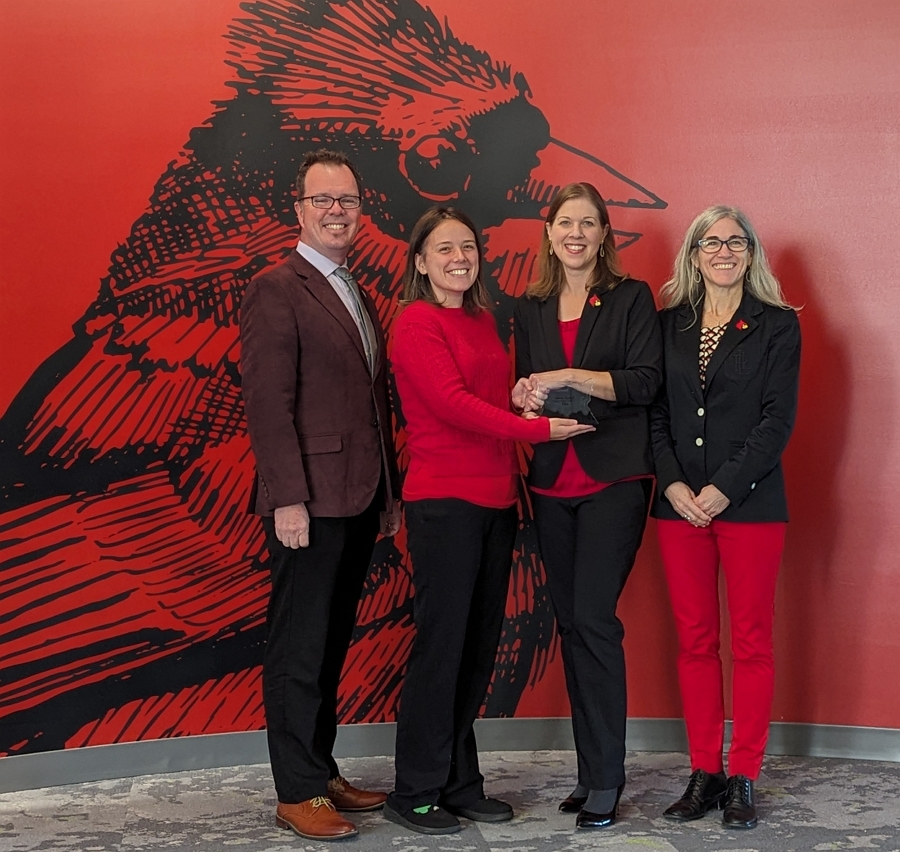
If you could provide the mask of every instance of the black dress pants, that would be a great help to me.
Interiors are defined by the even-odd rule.
[[[616,614],[617,603],[635,560],[645,527],[652,484],[650,479],[616,483],[591,496],[564,499],[532,494],[539,542],[561,641],[564,669],[571,707],[578,766],[578,782],[591,790],[611,790],[624,783],[625,733],[627,709],[623,626]]]
[[[473,726],[491,681],[504,616],[518,516],[515,507],[496,509],[482,507],[457,499],[430,499],[405,503],[409,553],[413,564],[415,636],[401,692],[397,728],[395,789],[388,800],[400,813],[429,803],[465,807],[483,797],[483,778],[479,770],[476,741]]]
[[[275,536],[273,518],[262,518],[270,555],[272,587],[267,616],[268,636],[263,665],[263,691],[269,752],[278,800],[289,805],[326,794],[327,780],[339,774],[332,752],[337,730],[336,711],[339,680],[354,627],[359,598],[379,528],[379,511],[371,506],[363,514],[344,518],[310,518],[310,546],[296,550],[283,546]]]

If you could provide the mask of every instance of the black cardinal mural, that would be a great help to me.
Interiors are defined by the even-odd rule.
[[[297,241],[291,189],[299,160],[309,148],[326,146],[348,151],[364,177],[365,217],[352,260],[358,279],[373,294],[386,325],[394,314],[408,228],[435,201],[458,204],[484,228],[489,282],[506,332],[512,304],[532,275],[542,211],[560,183],[592,180],[613,207],[664,208],[665,202],[594,157],[555,139],[522,74],[455,37],[432,13],[411,0],[263,0],[245,3],[227,33],[234,94],[193,129],[183,150],[157,181],[147,208],[115,251],[97,297],[74,328],[74,338],[36,370],[0,423],[0,460],[4,480],[0,537],[0,752],[7,754],[156,737],[257,729],[264,725],[259,682],[268,576],[259,521],[245,513],[254,468],[241,404],[237,318],[245,286],[259,272],[282,261]],[[411,633],[410,574],[402,535],[379,543],[369,574],[342,688],[340,713],[344,721],[392,720]],[[554,649],[552,615],[525,502],[503,638],[485,714],[512,715],[528,682],[540,677]],[[620,245],[635,241],[640,234],[619,232]]]

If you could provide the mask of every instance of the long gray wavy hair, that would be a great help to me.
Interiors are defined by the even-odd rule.
[[[717,222],[725,218],[732,219],[743,231],[750,240],[749,250],[751,257],[743,282],[744,289],[763,303],[786,309],[794,309],[784,298],[779,281],[772,272],[767,257],[756,232],[746,215],[739,208],[723,205],[714,205],[701,212],[691,224],[676,257],[672,276],[662,287],[659,294],[662,305],[667,308],[689,305],[694,309],[694,322],[703,303],[705,287],[699,272],[697,241]]]

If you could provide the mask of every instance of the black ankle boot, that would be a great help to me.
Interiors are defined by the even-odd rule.
[[[742,829],[752,829],[757,825],[758,819],[755,805],[754,784],[748,777],[740,775],[735,775],[728,778],[726,795],[724,803],[723,824],[725,828]]]
[[[692,774],[682,797],[662,813],[666,818],[679,821],[689,821],[701,818],[708,811],[715,807],[721,807],[725,795],[728,782],[724,772],[711,774],[701,769],[696,769]]]

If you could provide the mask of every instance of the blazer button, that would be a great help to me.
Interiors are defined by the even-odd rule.
[[[702,446],[704,442],[702,438],[698,437],[695,441],[696,446],[698,446],[698,447]]]
[[[754,488],[755,490],[756,485],[755,481],[754,483],[752,483],[750,487],[752,491]]]
[[[379,422],[377,417],[374,417],[371,423],[372,426],[377,428],[379,426]]]
[[[703,417],[705,413],[705,409],[703,407],[699,407],[697,411],[697,415],[701,417]]]

